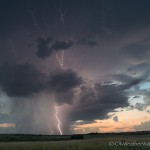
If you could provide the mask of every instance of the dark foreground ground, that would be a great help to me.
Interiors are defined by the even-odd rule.
[[[116,134],[112,133],[108,134],[89,134],[83,135],[84,139],[75,139],[73,140],[69,138],[72,136],[68,135],[59,136],[57,135],[0,135],[0,150],[116,150],[120,149],[129,150],[150,150],[150,132],[136,132],[132,133],[122,133]]]

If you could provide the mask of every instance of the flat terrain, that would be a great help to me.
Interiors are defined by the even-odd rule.
[[[69,135],[63,136],[52,136],[28,135],[0,135],[0,150],[113,150],[117,149],[130,150],[149,150],[150,148],[150,134],[140,134],[135,135],[131,134],[97,134],[93,135],[84,135],[84,139],[76,140],[71,140]]]

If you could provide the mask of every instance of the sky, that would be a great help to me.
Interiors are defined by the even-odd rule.
[[[150,8],[150,1],[148,0],[86,0],[25,0],[1,0],[0,3],[0,98],[0,133],[39,134],[46,134],[50,135],[57,134],[71,134],[78,133],[103,132],[150,131]]]

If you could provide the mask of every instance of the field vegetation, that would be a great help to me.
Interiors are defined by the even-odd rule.
[[[150,134],[86,134],[88,135],[83,135],[84,139],[71,139],[71,135],[65,135],[61,136],[55,135],[51,136],[47,135],[0,135],[0,150],[117,150],[121,149],[126,150],[149,150],[150,148]],[[135,145],[136,143],[140,145]],[[145,142],[145,145],[141,145],[144,144]]]

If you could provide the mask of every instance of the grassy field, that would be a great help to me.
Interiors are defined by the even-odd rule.
[[[84,139],[82,140],[70,140],[70,136],[38,136],[38,137],[31,136],[34,140],[31,142],[26,140],[25,142],[0,142],[0,150],[113,150],[117,149],[130,150],[149,150],[150,148],[150,135],[84,135]],[[141,143],[144,142],[147,144],[149,143],[149,145],[142,145]],[[34,142],[35,138],[39,138],[38,140],[40,141],[35,141]],[[42,141],[42,140],[43,139],[48,139],[44,141]],[[134,144],[135,146],[130,146],[132,145],[130,144]],[[135,144],[139,144],[139,146],[136,146],[137,145]],[[39,139],[41,138],[41,140],[39,140]],[[49,137],[49,142],[48,140]],[[127,145],[123,145],[124,144],[125,144]]]

